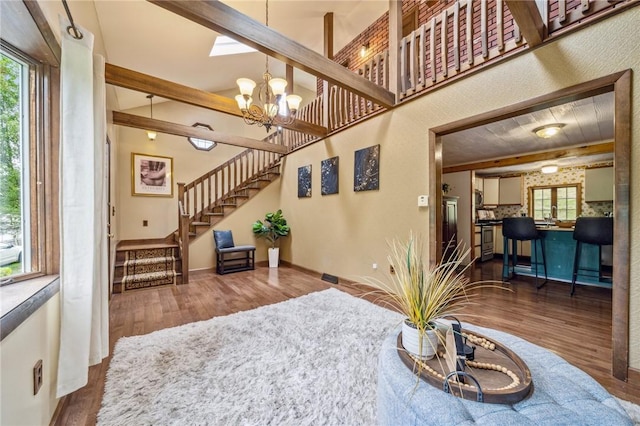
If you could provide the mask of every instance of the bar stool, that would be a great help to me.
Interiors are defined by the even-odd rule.
[[[590,270],[585,268],[580,268],[580,260],[582,248],[582,244],[589,244],[598,245],[598,267],[597,271],[599,280],[603,280],[601,265],[601,251],[603,245],[613,245],[613,217],[579,217],[576,221],[573,235],[573,239],[577,241],[575,250],[573,272],[571,290],[571,296],[575,291],[575,284],[579,269]]]
[[[536,288],[541,288],[547,281],[547,269],[544,246],[541,235],[537,229],[533,218],[529,217],[513,217],[502,219],[503,231],[504,250],[503,259],[503,282],[509,278],[509,247],[508,240],[512,239],[512,261],[513,275],[515,275],[515,267],[517,263],[517,241],[532,241],[531,260],[532,267],[535,263],[535,280]],[[539,240],[545,276],[545,281],[538,286],[538,264],[536,244]]]

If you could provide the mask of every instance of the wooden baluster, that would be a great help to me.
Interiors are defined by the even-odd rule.
[[[196,180],[195,182],[194,180],[193,195],[194,198],[193,203],[193,214],[194,220],[197,220],[198,199],[198,190],[197,192],[198,186],[198,180]]]
[[[385,50],[384,59],[384,85],[383,83],[384,88],[388,90],[389,88],[389,50]],[[423,60],[424,62],[424,57]]]
[[[482,53],[482,57],[486,59],[488,56],[488,44],[487,21],[487,0],[481,0],[481,31]]]
[[[426,85],[426,43],[426,26],[422,25],[420,28],[420,33],[418,46],[419,68],[419,74],[420,88],[423,89]]]
[[[407,68],[408,67],[407,60],[407,36],[401,40],[400,47],[400,61],[401,83],[401,89],[402,95],[406,95],[408,91],[409,79]]]
[[[410,40],[410,45],[408,48],[409,53],[409,57],[410,71],[409,69],[410,77],[410,88],[408,91],[415,93],[417,90],[418,77],[417,74],[417,63],[416,40],[416,33],[414,30],[408,37]]]
[[[431,20],[430,37],[430,55],[431,73],[432,71],[431,79],[434,84],[437,78],[436,59],[436,50],[435,46],[436,36],[436,19],[434,16]]]
[[[448,77],[448,70],[449,66],[448,61],[448,15],[446,10],[443,10],[441,17],[441,55],[442,73],[444,77]]]
[[[566,20],[566,0],[559,0],[558,3],[558,21],[563,24]]]
[[[453,45],[454,65],[454,69],[459,72],[461,67],[460,62],[460,6],[458,2],[455,2],[453,12]],[[499,2],[502,0],[498,0]]]
[[[473,4],[472,0],[467,0],[466,5],[466,28],[467,38],[466,42],[467,52],[467,61],[469,65],[474,65],[474,51],[473,12]]]
[[[496,20],[497,42],[497,47],[499,51],[503,51],[505,47],[504,42],[504,20],[503,16],[504,12],[503,0],[496,0]]]

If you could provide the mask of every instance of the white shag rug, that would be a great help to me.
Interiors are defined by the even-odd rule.
[[[334,289],[329,289],[276,304],[209,320],[162,330],[145,335],[121,338],[117,343],[107,376],[102,406],[98,416],[98,425],[376,425],[376,402],[377,358],[382,340],[401,322],[401,315]],[[636,423],[640,425],[640,406],[619,400]]]
[[[334,289],[330,289],[276,304],[209,320],[154,332],[147,335],[121,338],[117,343],[107,376],[102,407],[97,417],[100,425],[375,425],[376,402],[377,358],[382,341],[401,320],[401,315]]]

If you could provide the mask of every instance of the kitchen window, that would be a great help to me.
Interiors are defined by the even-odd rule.
[[[531,187],[529,196],[532,201],[530,215],[536,220],[548,220],[552,218],[560,220],[575,221],[577,217],[581,214],[581,199],[580,201],[581,187],[579,183],[574,184],[537,187]]]

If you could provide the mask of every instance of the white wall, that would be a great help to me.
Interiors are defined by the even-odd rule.
[[[17,328],[2,340],[0,344],[0,369],[1,373],[0,382],[0,425],[48,425],[59,401],[55,398],[60,331],[60,311],[59,307],[60,301],[58,292]],[[38,360],[43,360],[43,385],[37,395],[33,395],[33,368]]]

